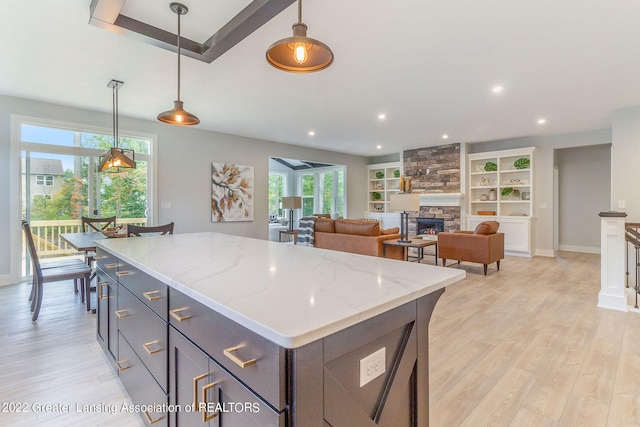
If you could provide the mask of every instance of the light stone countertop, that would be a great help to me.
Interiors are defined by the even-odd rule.
[[[159,236],[96,240],[97,246],[245,327],[285,348],[297,348],[454,283],[465,278],[465,271],[429,265],[294,245],[225,234],[206,232]]]

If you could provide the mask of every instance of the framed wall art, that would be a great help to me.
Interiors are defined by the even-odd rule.
[[[212,190],[211,201],[211,217],[213,222],[253,221],[254,215],[254,168],[251,166],[247,166],[213,162],[211,170],[211,186]]]

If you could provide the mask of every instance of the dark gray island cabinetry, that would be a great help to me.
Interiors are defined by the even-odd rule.
[[[191,426],[276,426],[281,427],[370,426],[428,426],[428,325],[432,312],[445,287],[463,278],[465,272],[426,265],[411,265],[397,261],[287,245],[215,233],[198,233],[181,235],[106,240],[98,245],[98,339],[111,359],[133,403],[141,406],[141,420],[150,425]]]

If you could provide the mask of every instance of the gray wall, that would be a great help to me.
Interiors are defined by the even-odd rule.
[[[194,128],[173,126],[154,121],[141,120],[122,116],[119,121],[120,133],[125,134],[127,130],[158,135],[157,170],[157,206],[164,202],[171,202],[171,208],[158,208],[155,223],[176,222],[176,233],[211,231],[268,239],[268,184],[269,156],[275,156],[346,165],[347,203],[349,216],[359,216],[366,208],[366,169],[367,159],[363,157],[217,133]],[[13,278],[9,278],[11,252],[19,252],[20,226],[20,211],[11,214],[10,208],[19,209],[17,202],[10,203],[9,196],[10,172],[10,115],[15,114],[40,118],[111,128],[111,111],[102,113],[77,109],[18,98],[0,96],[0,284],[15,280],[17,272],[13,272]],[[251,165],[255,167],[255,201],[254,222],[211,223],[210,204],[210,170],[212,161]],[[11,247],[10,236],[18,240],[18,246]]]
[[[497,141],[467,144],[467,153],[475,153],[515,148],[536,147],[534,167],[533,166],[535,190],[534,203],[535,230],[533,240],[536,255],[554,256],[554,186],[553,182],[554,166],[554,151],[558,149],[585,146],[610,144],[612,140],[611,129],[602,129],[593,131],[559,135],[539,136]]]
[[[600,253],[600,219],[597,213],[609,210],[611,197],[611,145],[597,145],[595,146],[581,147],[556,150],[555,161],[558,168],[559,208],[559,250]]]
[[[640,106],[614,111],[613,118],[612,177],[612,195],[611,210],[625,211],[627,215],[626,222],[640,222],[640,192],[637,187],[640,182]],[[618,202],[624,200],[626,207],[620,209]]]

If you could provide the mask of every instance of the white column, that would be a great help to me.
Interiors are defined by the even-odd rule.
[[[628,311],[624,282],[625,264],[625,220],[626,214],[622,212],[602,212],[598,215],[601,217],[601,290],[599,294],[597,307],[599,307],[621,311]]]

